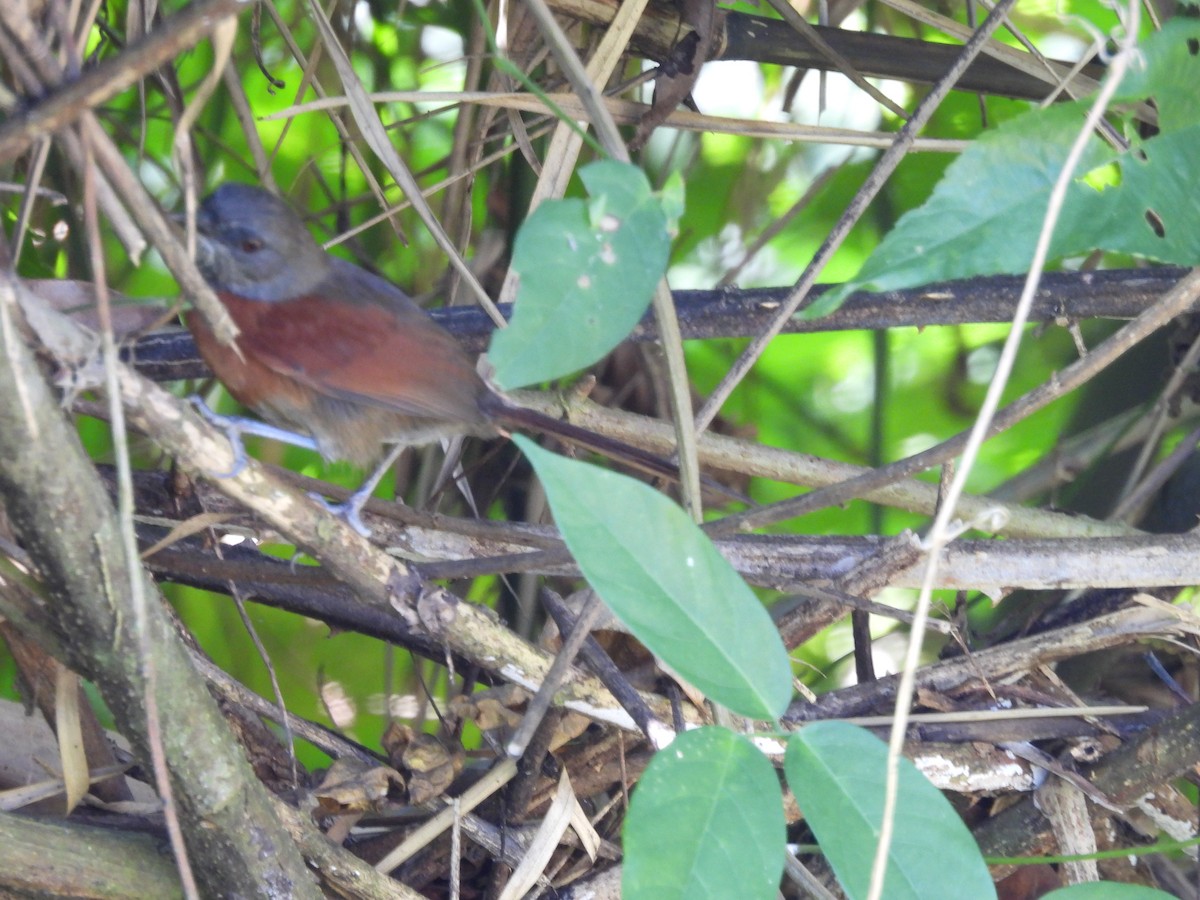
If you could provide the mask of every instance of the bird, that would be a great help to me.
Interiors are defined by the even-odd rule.
[[[227,181],[202,200],[197,212],[197,267],[237,326],[236,346],[220,342],[210,322],[194,307],[183,315],[202,359],[232,396],[268,423],[311,436],[314,446],[327,460],[345,460],[367,468],[391,448],[380,467],[347,504],[347,518],[362,532],[359,511],[400,449],[461,435],[498,436],[513,428],[548,433],[656,474],[678,479],[677,468],[652,454],[517,404],[491,387],[478,373],[470,355],[398,286],[321,248],[293,207],[263,187]]]

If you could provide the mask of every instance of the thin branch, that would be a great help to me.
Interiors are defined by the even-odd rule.
[[[92,144],[85,129],[80,129],[86,165],[83,174],[83,198],[85,234],[100,324],[100,340],[106,392],[111,419],[117,478],[116,523],[121,544],[135,632],[138,636],[137,663],[141,671],[148,748],[155,785],[161,799],[169,837],[185,898],[195,900],[200,894],[186,844],[163,743],[163,723],[158,701],[158,671],[152,632],[148,624],[148,596],[138,555],[133,523],[133,491],[127,432],[122,408],[116,394],[116,369],[120,365],[113,328],[112,312],[100,232],[95,190],[96,176],[92,155]],[[92,110],[83,111],[85,121],[92,119]]]
[[[1191,309],[1200,295],[1200,269],[1189,271],[1168,294],[1081,359],[1055,375],[1050,381],[1032,390],[1000,411],[992,421],[989,436],[998,434],[1084,384],[1126,352],[1168,322]],[[968,440],[969,432],[963,432],[927,450],[832,487],[812,492],[800,498],[726,519],[729,524],[744,528],[759,527],[774,521],[780,521],[865,495],[865,491],[875,489],[941,464],[960,453]]]
[[[21,115],[12,117],[0,127],[0,162],[10,162],[40,137],[52,135],[77,119],[83,112],[96,108],[209,35],[216,21],[237,13],[249,6],[248,0],[197,0],[138,41],[131,44],[119,55],[86,71],[76,79],[64,84]]]
[[[1014,366],[1032,301],[1049,255],[1050,244],[1067,192],[1091,135],[1115,94],[1136,47],[1137,0],[1130,0],[1129,21],[1121,23],[1125,30],[1120,39],[1121,50],[1113,60],[1110,71],[1068,153],[1051,191],[1025,284],[1013,316],[1013,321],[983,403],[964,446],[960,463],[927,537],[929,551],[915,613],[915,620],[902,666],[895,704],[895,719],[889,739],[886,782],[880,834],[872,871],[871,900],[882,897],[898,801],[900,759],[907,726],[907,717],[915,688],[916,671],[924,641],[923,625],[929,614],[934,583],[940,559],[937,551],[945,549],[960,531],[950,525],[971,470],[991,429],[1002,395]],[[1004,8],[1002,4],[993,9],[988,19],[1003,20]]]

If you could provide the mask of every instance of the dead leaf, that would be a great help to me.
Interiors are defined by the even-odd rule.
[[[635,150],[643,146],[655,129],[667,119],[679,105],[689,98],[696,81],[712,47],[715,4],[712,0],[680,0],[680,22],[692,29],[676,42],[669,57],[660,64],[650,111],[644,115],[630,143],[630,149]]]
[[[159,552],[186,538],[215,526],[229,518],[225,513],[208,512],[198,514],[175,525],[168,534],[140,554],[140,559],[145,560]]]
[[[524,896],[536,886],[567,828],[572,825],[576,809],[579,805],[571,786],[567,771],[562,770],[555,796],[524,857],[506,885],[500,896],[501,900],[515,900]]]
[[[470,721],[483,731],[489,732],[504,728],[506,737],[519,725],[522,715],[518,708],[524,706],[530,695],[523,689],[513,686],[505,686],[466,697],[457,697],[451,703],[451,712],[459,721]]]
[[[370,765],[353,759],[341,759],[334,762],[327,772],[321,784],[313,793],[318,805],[318,813],[322,815],[346,815],[378,810],[392,787],[402,790],[405,786],[404,779],[395,769],[380,765]]]
[[[86,794],[90,783],[90,775],[83,743],[80,705],[80,688],[78,675],[60,664],[56,672],[55,725],[66,796],[66,814],[70,813]]]
[[[445,793],[462,768],[463,754],[461,750],[453,751],[447,749],[438,738],[429,734],[415,731],[407,726],[393,722],[383,737],[383,743],[393,764],[408,774],[409,801],[416,806]]]

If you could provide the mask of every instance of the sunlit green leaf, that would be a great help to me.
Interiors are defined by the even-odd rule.
[[[791,735],[784,762],[788,784],[846,894],[852,898],[867,897],[872,861],[882,821],[886,775],[887,746],[866,730],[843,722],[816,722]],[[950,803],[908,760],[901,758],[896,819],[883,891],[888,900],[959,900],[967,897],[977,900],[996,896],[992,880],[972,835]]]
[[[562,377],[599,360],[625,338],[645,313],[654,290],[666,270],[669,248],[667,221],[661,201],[652,193],[645,175],[633,166],[609,161],[590,164],[579,172],[591,198],[548,201],[541,204],[523,224],[514,246],[513,267],[520,277],[520,287],[511,324],[494,335],[489,354],[497,384],[508,389]]]
[[[759,600],[706,536],[673,501],[634,479],[546,451],[520,435],[513,437],[535,467],[564,540],[589,583],[605,603],[642,643],[711,699],[743,715],[763,720],[780,717],[791,697],[791,665],[778,633]]]
[[[622,896],[628,900],[692,900],[737,898],[770,900],[778,895],[785,850],[785,826],[778,780],[771,764],[750,741],[723,728],[709,727],[683,733],[652,759],[635,790],[623,830],[624,866],[622,876]]]
[[[810,318],[830,313],[855,289],[890,290],[976,275],[1025,272],[1030,264],[1052,189],[1081,126],[1089,100],[1031,111],[984,134],[949,167],[927,203],[903,216],[866,262],[856,280],[826,294],[804,312]],[[1195,203],[1192,175],[1200,161],[1200,101],[1194,88],[1200,81],[1200,55],[1192,50],[1200,36],[1200,21],[1176,18],[1141,45],[1144,67],[1130,72],[1117,97],[1128,102],[1154,98],[1158,112],[1158,135],[1145,140],[1131,136],[1131,150],[1118,154],[1096,136],[1090,139],[1065,200],[1050,246],[1051,259],[1103,249],[1184,265],[1200,264],[1200,206]],[[1110,163],[1119,169],[1098,186],[1090,175]]]

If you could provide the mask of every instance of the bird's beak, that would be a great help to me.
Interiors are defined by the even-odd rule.
[[[197,210],[195,219],[197,231],[201,234],[211,234],[212,230],[212,222],[211,217],[205,209],[202,207]],[[186,212],[181,212],[183,211],[169,214],[168,218],[182,229],[186,229],[187,217]]]
[[[211,216],[202,208],[197,211],[195,218],[195,244],[194,261],[202,274],[206,274],[212,267],[215,250],[210,236],[212,223]],[[187,216],[185,211],[169,214],[169,219],[180,229],[186,240],[187,226]]]

